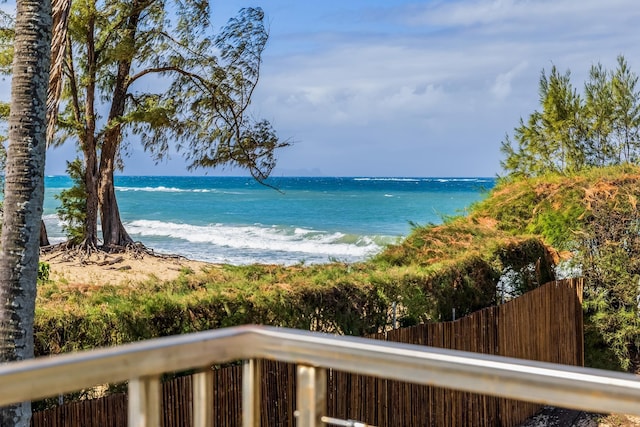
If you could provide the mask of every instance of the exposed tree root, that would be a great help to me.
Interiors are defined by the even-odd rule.
[[[140,242],[134,242],[124,245],[120,245],[98,246],[84,242],[76,244],[70,241],[66,241],[58,244],[40,247],[40,254],[52,254],[51,259],[61,257],[62,260],[67,262],[71,261],[83,264],[94,264],[102,266],[115,264],[124,261],[125,257],[116,255],[122,254],[135,259],[142,259],[146,255],[158,258],[171,259],[187,259],[181,255],[169,254],[160,254],[149,248]]]

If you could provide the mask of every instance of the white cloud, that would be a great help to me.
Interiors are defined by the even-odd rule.
[[[572,0],[455,0],[435,2],[409,8],[410,14],[405,15],[406,22],[415,25],[462,27],[477,26],[496,26],[500,28],[522,29],[521,23],[528,29],[562,25],[566,29],[578,24],[587,22],[593,25],[613,20],[618,21],[628,21],[629,14],[638,16],[636,0],[583,0],[579,2]],[[626,12],[621,14],[621,9]]]
[[[505,73],[501,73],[497,76],[491,89],[491,93],[499,100],[504,100],[511,94],[512,90],[512,83],[513,79],[523,71],[527,66],[527,61],[522,61],[514,67]]]

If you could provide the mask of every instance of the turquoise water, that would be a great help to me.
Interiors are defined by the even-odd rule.
[[[494,180],[489,178],[275,178],[268,181],[280,191],[261,185],[247,177],[132,177],[118,176],[116,180],[116,193],[124,224],[132,238],[159,252],[177,254],[199,260],[236,264],[265,263],[289,264],[301,263],[321,263],[333,260],[351,262],[363,260],[381,251],[386,244],[395,242],[410,232],[411,224],[441,223],[443,216],[465,213],[464,208],[484,197],[485,191],[493,187]],[[72,184],[68,177],[46,177],[44,215],[51,242],[64,241],[62,225],[55,212],[59,203],[53,196]]]

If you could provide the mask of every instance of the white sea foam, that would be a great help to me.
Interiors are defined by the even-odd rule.
[[[492,180],[485,178],[439,178],[435,180],[440,183],[455,182],[480,182],[478,183],[485,182],[489,182]],[[432,179],[426,179],[429,180],[434,180]]]
[[[381,178],[367,177],[363,177],[361,178],[353,178],[354,181],[381,181],[402,182],[418,182],[423,181],[423,179],[413,178]]]
[[[131,191],[150,192],[198,192],[205,193],[215,191],[208,189],[182,189],[174,187],[156,186],[158,187],[150,187],[115,187],[116,191],[127,192]]]
[[[213,189],[185,189],[174,187],[156,186],[158,187],[128,187],[116,186],[115,189],[120,192],[150,192],[173,193],[210,193],[231,194],[240,195],[245,193],[235,191],[228,191]]]
[[[410,178],[378,177],[359,177],[357,178],[353,178],[354,181],[378,181],[401,182],[437,182],[441,183],[456,182],[490,182],[492,179],[484,178],[460,178],[456,177],[448,178],[430,178],[432,177],[424,178]]]
[[[45,221],[55,221],[60,219],[56,213],[51,213],[49,214],[44,214],[42,215],[42,219]]]
[[[57,214],[53,213],[51,214],[44,214],[42,217],[43,220],[47,229],[52,228],[55,230],[61,229],[65,224],[66,226],[66,222],[61,219],[60,218]]]
[[[167,237],[197,244],[206,244],[215,247],[249,251],[292,252],[300,254],[321,255],[332,257],[362,258],[377,252],[383,247],[377,243],[375,239],[365,236],[349,235],[337,232],[327,232],[302,228],[295,228],[271,227],[258,224],[252,225],[233,226],[220,224],[213,224],[205,226],[148,220],[135,220],[126,225],[129,234],[142,237]]]
[[[63,242],[67,239],[62,229],[65,224],[65,222],[60,219],[56,213],[49,213],[42,216],[46,228],[49,241],[51,244],[55,244]]]

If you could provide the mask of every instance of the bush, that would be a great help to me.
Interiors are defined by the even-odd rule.
[[[49,281],[50,271],[50,264],[45,262],[39,262],[38,266],[38,270],[37,279],[38,283],[44,283]]]
[[[62,191],[54,197],[60,201],[61,205],[57,210],[58,215],[64,223],[63,228],[72,244],[79,244],[84,240],[85,236],[84,224],[86,216],[86,206],[87,193],[83,178],[84,172],[81,160],[77,158],[72,162],[67,162],[67,172],[72,180],[74,185],[70,188]]]

